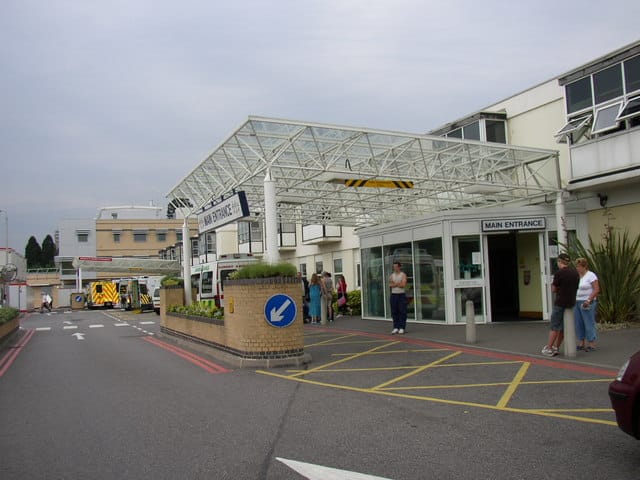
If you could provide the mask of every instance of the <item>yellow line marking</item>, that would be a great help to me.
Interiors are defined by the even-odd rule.
[[[334,338],[331,338],[324,341],[312,344],[306,345],[305,344],[305,348],[312,347],[312,346],[325,345],[337,340],[348,338],[355,336],[356,335],[350,334]]]
[[[579,412],[586,413],[612,413],[615,411],[610,408],[583,408],[581,409],[535,409],[535,411],[542,412],[572,412],[581,413]]]
[[[616,421],[609,421],[598,419],[574,416],[552,412],[546,412],[535,410],[520,409],[509,407],[498,407],[493,405],[442,399],[412,395],[401,394],[384,390],[378,390],[341,385],[332,384],[284,375],[273,372],[261,370],[256,370],[256,373],[275,377],[287,380],[291,380],[313,385],[333,388],[343,390],[372,394],[383,395],[398,398],[402,398],[461,406],[482,408],[497,411],[503,411],[515,413],[528,414],[546,417],[559,418],[573,420],[588,423],[592,423],[613,426],[617,426]]]
[[[417,353],[432,352],[451,351],[451,349],[405,349],[401,350],[392,350],[381,352],[373,352],[368,355],[385,355],[389,354],[410,353]],[[350,355],[354,353],[335,353],[333,356]]]
[[[378,385],[379,386],[372,387],[372,390],[375,390],[383,388],[389,385],[403,380],[419,373],[433,366],[443,362],[449,359],[461,354],[461,351],[456,351],[451,354],[444,357],[440,359],[426,365],[416,368],[412,371],[383,383]]]
[[[327,367],[343,363],[367,354],[373,351],[381,349],[401,342],[395,340],[394,342],[390,342],[383,345],[380,345],[369,350],[354,355],[350,357],[345,358],[319,366],[315,368],[297,373],[286,378],[292,378],[311,373],[319,371]]]
[[[496,406],[501,407],[506,407],[509,401],[517,389],[520,383],[526,374],[531,364],[528,362],[524,362],[507,388]]]
[[[331,340],[322,343],[322,345],[340,345],[363,344],[375,344],[386,343],[389,341],[387,340],[365,341],[366,340],[358,341],[360,340],[348,341],[338,341],[341,339],[337,339]],[[353,354],[354,353],[349,353],[345,355]],[[305,344],[305,349],[307,346]],[[311,346],[316,346],[315,344]]]

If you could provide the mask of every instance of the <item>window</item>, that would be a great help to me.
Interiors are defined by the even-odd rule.
[[[592,106],[591,77],[586,77],[565,86],[566,90],[567,112],[570,114]]]
[[[592,129],[592,133],[600,133],[612,130],[618,127],[618,122],[617,118],[622,102],[618,102],[611,105],[597,109],[595,115]]]
[[[89,230],[76,230],[76,235],[78,244],[79,243],[86,243],[88,242],[89,234]]]
[[[464,139],[471,140],[480,140],[480,125],[478,121],[475,122],[468,125],[463,128],[463,135]]]
[[[566,137],[570,138],[570,143],[574,143],[589,130],[592,114],[587,115],[571,119],[564,125],[562,129],[555,134],[558,143],[566,143]]]
[[[640,90],[640,55],[639,55],[624,62],[624,69],[626,93],[628,94],[637,90]]]
[[[333,261],[333,265],[334,273],[341,273],[343,272],[343,268],[342,259],[334,259]]]
[[[206,249],[206,253],[209,254],[215,254],[216,252],[216,234],[214,233],[208,233],[205,235]]]
[[[249,222],[238,222],[237,227],[238,225],[238,240],[239,244],[243,244],[251,242],[250,241],[250,229]]]
[[[452,138],[462,138],[462,129],[460,128],[458,129],[457,129],[446,134],[448,135],[445,136]]]
[[[322,273],[323,269],[323,262],[321,261],[315,263],[315,273],[320,274]]]
[[[640,115],[640,97],[636,97],[629,100],[624,104],[619,113],[616,120],[622,120]]]
[[[301,272],[301,276],[306,277],[307,275],[307,267],[306,263],[302,263],[300,264],[299,265],[299,271]]]
[[[500,120],[490,120],[485,120],[486,134],[486,141],[491,142],[506,144],[506,135],[505,122]]]
[[[180,229],[176,229],[176,240],[177,242],[181,242],[183,238],[182,234],[182,230]]]
[[[121,232],[119,231],[114,231],[112,232],[113,238],[113,242],[116,243],[120,243],[121,239]]]
[[[160,230],[156,231],[156,241],[161,242],[166,242],[166,238],[167,234],[166,230]]]
[[[616,98],[622,95],[623,93],[622,77],[621,64],[617,64],[599,72],[594,74],[593,76],[595,103],[596,105]]]
[[[147,240],[147,233],[146,231],[138,230],[134,230],[133,233],[134,242],[146,242]]]

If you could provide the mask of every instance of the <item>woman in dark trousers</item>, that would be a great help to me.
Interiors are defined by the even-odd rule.
[[[406,329],[407,311],[407,299],[405,289],[407,282],[407,275],[402,271],[400,262],[393,262],[393,272],[389,278],[389,285],[391,289],[391,296],[390,300],[393,323],[393,329],[391,334],[404,334]]]

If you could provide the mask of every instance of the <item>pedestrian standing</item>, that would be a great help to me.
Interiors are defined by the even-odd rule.
[[[310,300],[309,305],[309,314],[311,318],[311,324],[320,324],[321,306],[321,302],[322,290],[319,278],[317,274],[313,272],[311,279],[309,283],[309,296]]]
[[[401,269],[401,262],[393,262],[393,272],[389,278],[389,285],[391,289],[391,296],[390,300],[391,306],[391,311],[393,322],[393,328],[390,334],[404,334],[406,330],[407,310],[407,299],[405,289],[407,282],[407,276]]]
[[[587,258],[578,258],[575,262],[577,271],[580,276],[580,281],[576,296],[576,304],[574,310],[577,345],[577,350],[582,350],[587,352],[595,350],[595,341],[597,338],[597,333],[595,317],[597,302],[597,297],[600,292],[599,281],[595,273],[589,270]]]
[[[327,305],[327,318],[329,322],[334,322],[333,299],[333,282],[332,277],[330,272],[324,271],[322,275],[322,279],[321,284],[323,290],[323,294],[325,298]]]
[[[338,317],[348,314],[347,297],[347,286],[346,281],[343,275],[339,275],[337,281],[336,287],[337,295]]]
[[[571,261],[570,256],[566,253],[560,253],[557,258],[558,271],[554,275],[551,288],[556,295],[551,314],[549,335],[548,342],[542,349],[542,354],[548,356],[557,356],[564,337],[564,327],[563,323],[564,311],[569,308],[573,308],[576,302],[576,294],[580,279],[578,272],[571,265]]]

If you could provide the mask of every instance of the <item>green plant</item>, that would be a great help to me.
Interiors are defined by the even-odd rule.
[[[12,320],[17,317],[18,317],[19,313],[19,312],[16,308],[10,307],[2,307],[4,308],[0,308],[0,324],[3,324],[8,322]]]
[[[640,237],[630,238],[628,232],[615,232],[608,227],[601,243],[596,243],[589,237],[591,247],[587,249],[580,241],[566,249],[572,258],[582,257],[587,259],[590,270],[594,271],[598,277],[601,292],[598,296],[597,317],[599,322],[613,324],[633,321],[637,321],[638,315],[638,298],[640,298]]]
[[[178,286],[184,286],[184,280],[180,277],[178,277],[169,275],[164,277],[161,280],[161,284],[163,287]]]
[[[285,262],[274,264],[269,264],[262,262],[257,262],[245,266],[241,268],[236,272],[232,273],[228,278],[237,279],[272,278],[273,277],[295,277],[297,273],[297,268],[292,264]]]
[[[168,312],[194,316],[222,319],[224,318],[224,309],[205,303],[195,302],[188,306],[182,305],[171,305],[167,307]]]
[[[351,315],[355,315],[357,316],[361,315],[361,294],[360,290],[355,290],[347,292],[347,308]],[[334,312],[338,312],[337,296],[334,292],[332,304]]]

